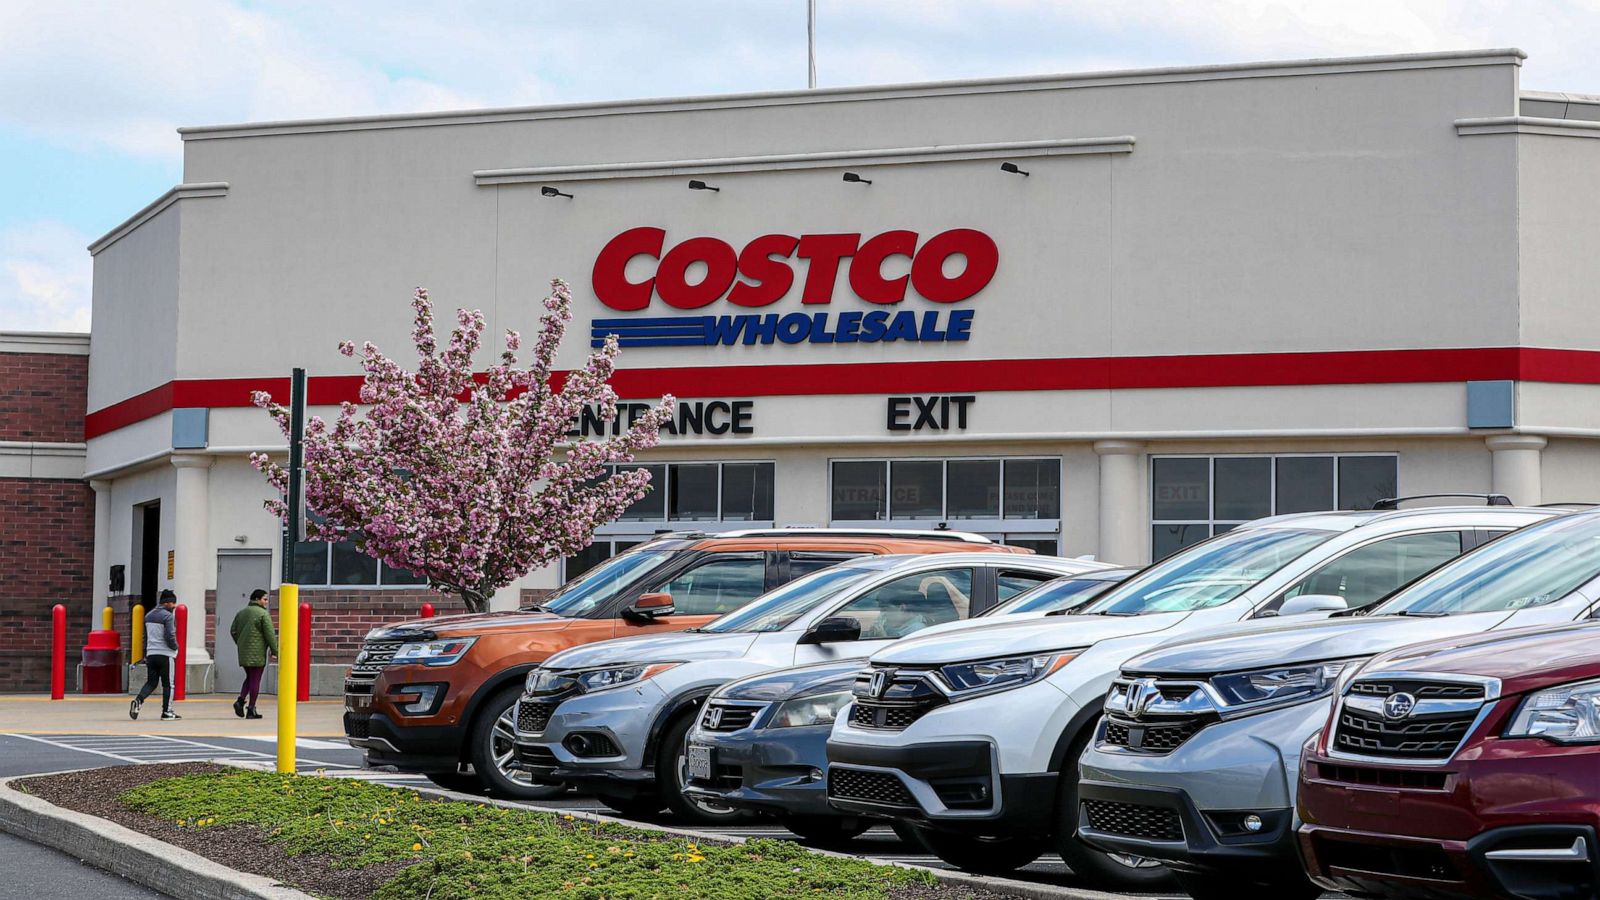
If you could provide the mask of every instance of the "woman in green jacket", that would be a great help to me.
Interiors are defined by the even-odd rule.
[[[236,644],[239,664],[245,672],[245,681],[233,706],[236,716],[251,719],[263,719],[256,709],[262,676],[270,655],[278,655],[278,643],[271,615],[268,611],[267,592],[260,588],[251,593],[249,603],[236,614],[230,626],[230,635]]]

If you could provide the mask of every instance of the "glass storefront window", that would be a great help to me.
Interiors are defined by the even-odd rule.
[[[667,482],[665,465],[637,466],[618,467],[618,472],[638,468],[648,469],[651,475],[650,489],[645,495],[631,505],[619,517],[619,521],[663,521],[666,517]]]
[[[669,518],[678,521],[715,521],[718,517],[719,468],[716,464],[698,464],[694,465],[672,465],[669,469]]]
[[[952,519],[977,518],[995,519],[1000,517],[1001,462],[997,460],[950,460],[946,463],[947,479],[946,501],[948,517]]]
[[[886,518],[885,500],[887,467],[884,461],[864,462],[835,462],[832,466],[832,518],[846,520],[880,520]]]
[[[774,517],[774,484],[775,464],[765,463],[722,463],[722,520],[727,521],[771,521]]]
[[[891,496],[890,519],[931,519],[942,518],[944,514],[944,464],[940,461],[893,461],[890,465]]]
[[[1370,509],[1377,500],[1397,495],[1397,457],[1392,455],[1156,457],[1151,460],[1152,560],[1158,560],[1209,537],[1222,534],[1247,521],[1272,515],[1340,509]]]
[[[1004,461],[1004,517],[1008,519],[1060,519],[1060,461],[1055,459],[1009,459]]]

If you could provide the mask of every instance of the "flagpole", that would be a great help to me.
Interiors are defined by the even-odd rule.
[[[807,0],[807,32],[808,80],[808,89],[816,89],[816,70],[815,49],[816,35],[815,31],[816,25],[816,0]]]

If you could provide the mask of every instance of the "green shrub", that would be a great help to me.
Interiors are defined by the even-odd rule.
[[[196,829],[233,825],[254,825],[291,855],[314,854],[335,866],[356,868],[399,860],[416,860],[375,892],[374,900],[508,900],[544,896],[588,900],[645,900],[649,898],[749,900],[788,896],[881,900],[894,885],[933,881],[927,874],[814,854],[790,842],[761,840],[738,845],[704,843],[624,826],[591,823],[550,812],[511,809],[424,797],[416,792],[350,780],[236,770],[159,780],[122,794],[121,801],[132,808]]]

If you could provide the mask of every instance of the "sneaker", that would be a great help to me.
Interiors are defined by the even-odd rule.
[[[175,720],[183,718],[176,713],[169,710],[163,712],[160,717],[163,720]]]
[[[261,719],[265,718],[253,708],[250,708],[244,716],[247,719]]]
[[[243,718],[245,714],[244,704],[246,704],[243,697],[236,699],[233,705],[233,709],[237,717]]]
[[[133,699],[130,703],[129,714],[131,719],[136,720],[137,721],[142,703],[139,699]]]

